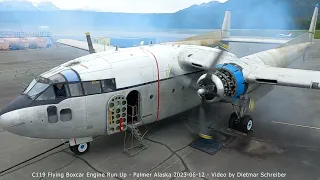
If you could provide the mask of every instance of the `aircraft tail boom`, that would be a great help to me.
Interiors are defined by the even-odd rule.
[[[231,13],[230,11],[226,11],[225,14],[223,23],[221,31],[221,37],[224,38],[229,38],[230,36],[231,20]]]
[[[313,42],[316,28],[318,15],[318,4],[316,4],[316,6],[314,10],[313,16],[310,24],[309,33],[308,31],[309,35],[309,41],[312,42]]]

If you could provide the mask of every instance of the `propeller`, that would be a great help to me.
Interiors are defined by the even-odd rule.
[[[221,50],[217,53],[219,54],[214,54],[214,57],[209,61],[209,65],[204,68],[207,72],[204,79],[203,79],[199,81],[195,84],[191,83],[194,81],[187,76],[183,76],[179,77],[179,83],[189,86],[197,92],[201,99],[201,103],[198,109],[199,129],[199,135],[201,138],[208,139],[214,139],[209,135],[209,131],[207,126],[206,125],[206,118],[207,120],[205,107],[206,103],[206,96],[214,96],[218,97],[219,95],[215,91],[215,87],[214,83],[205,83],[200,85],[199,82],[203,80],[204,81],[211,79],[212,74],[213,74],[220,59],[222,57],[226,50],[224,47],[219,46],[218,49]],[[174,76],[178,76],[175,70],[171,68],[170,73]]]
[[[219,49],[220,50],[218,54],[219,55],[214,55],[214,58],[210,61],[210,65],[203,69],[207,71],[207,75],[206,78],[210,77],[216,68],[216,66],[218,63],[221,57],[227,49],[224,46],[223,48],[223,44],[219,44],[217,49]],[[173,77],[182,76],[180,77],[179,78],[179,83],[185,86],[189,86],[191,88],[195,90],[199,93],[199,86],[198,84],[190,84],[191,81],[192,83],[192,79],[186,76],[183,76],[177,74],[173,66],[170,70],[170,75],[171,73]],[[204,89],[205,90],[201,91],[200,92],[206,93],[209,92]]]
[[[94,50],[93,45],[91,40],[90,33],[89,32],[84,33],[86,34],[87,43],[88,43],[89,52],[90,54],[95,53],[96,53],[95,48]]]
[[[206,113],[205,109],[206,99],[206,95],[210,94],[214,96],[219,96],[214,90],[215,86],[213,83],[212,85],[206,86],[204,86],[198,89],[197,92],[198,94],[201,98],[202,103],[200,105],[198,110],[199,128],[199,136],[204,139],[213,139],[213,137],[209,135],[209,131],[207,126],[206,123]],[[224,53],[225,52],[224,50],[219,48],[220,50],[218,54],[219,55],[214,56],[206,70],[207,71],[206,75],[206,79],[212,78],[211,77],[213,73],[216,68],[216,66],[219,61],[221,57]]]
[[[217,56],[215,54],[214,57],[211,61],[209,65],[206,70],[207,70],[207,74],[211,74],[212,76],[212,74],[216,68],[215,68],[220,59],[223,54],[224,54],[225,50],[222,46],[221,47],[220,45],[218,49],[220,50]]]
[[[249,109],[252,113],[255,107],[255,103],[254,99],[250,99],[249,108]]]
[[[186,76],[182,76],[178,78],[178,82],[184,85],[188,85],[190,87],[195,90],[201,99],[201,103],[198,109],[199,131],[198,133],[201,138],[206,139],[214,139],[209,134],[209,130],[206,124],[207,114],[208,110],[206,110],[206,104],[217,102],[236,103],[237,98],[230,96],[225,96],[225,88],[229,88],[225,84],[220,77],[222,73],[222,71],[216,72],[216,67],[220,60],[223,55],[227,50],[222,43],[217,47],[220,51],[216,52],[214,56],[206,65],[203,69],[207,72],[199,78],[196,83],[191,83],[193,82],[190,77]],[[249,109],[253,112],[254,106],[254,100],[250,99]],[[175,69],[171,69],[171,74],[175,76],[179,76]]]
[[[206,99],[204,94],[202,95],[200,95],[202,103],[201,101],[201,103],[199,107],[198,108],[198,113],[199,127],[199,131],[198,133],[201,138],[208,139],[213,139],[213,137],[209,135],[209,131],[207,126],[206,123],[207,116],[206,112],[207,113],[205,109],[206,101],[205,103]]]

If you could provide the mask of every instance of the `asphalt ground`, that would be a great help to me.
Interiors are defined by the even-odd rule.
[[[0,129],[0,179],[135,179],[139,179],[135,173],[152,173],[151,177],[142,179],[232,179],[228,173],[235,173],[235,178],[246,179],[320,179],[320,157],[319,132],[320,128],[319,109],[320,98],[319,91],[285,87],[276,87],[273,91],[256,103],[254,111],[250,113],[254,119],[254,130],[249,136],[237,135],[226,130],[229,116],[232,112],[231,104],[215,104],[211,106],[211,110],[208,115],[207,124],[215,134],[214,138],[224,145],[216,154],[211,155],[188,146],[196,137],[198,119],[193,115],[194,110],[176,116],[148,126],[148,132],[146,136],[148,148],[132,157],[123,153],[123,133],[111,136],[100,136],[95,138],[88,153],[82,156],[74,156],[69,149],[67,144],[59,140],[32,139],[15,135]],[[48,49],[13,52],[0,52],[0,108],[2,108],[21,92],[28,83],[36,76],[52,67],[88,53],[72,48],[60,46]],[[315,45],[308,54],[306,61],[298,61],[291,66],[295,68],[320,70],[320,42],[317,41]],[[230,50],[240,57],[255,52],[272,48],[270,45],[241,44],[230,44]],[[174,176],[176,172],[190,172],[187,177],[169,177],[157,178],[153,176],[155,172],[162,173],[167,172]],[[261,173],[282,173],[285,177],[264,178]],[[106,177],[87,177],[91,172],[91,176],[104,172]],[[127,177],[111,177],[115,173],[119,176],[120,172],[127,173]],[[257,173],[260,178],[248,177],[246,173]],[[73,175],[83,175],[83,177],[66,177],[72,173],[78,173]],[[204,178],[192,177],[194,173]]]

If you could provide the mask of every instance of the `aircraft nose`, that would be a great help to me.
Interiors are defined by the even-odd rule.
[[[18,113],[19,112],[9,112],[7,113],[6,113],[0,116],[0,125],[3,129],[8,131],[11,132],[10,128],[11,129],[15,127],[23,124]]]
[[[21,95],[19,96],[8,104],[8,105],[1,110],[0,115],[0,116],[6,113],[16,110],[24,108],[29,107],[32,102],[32,100],[27,97],[29,96],[25,95]]]
[[[28,107],[32,102],[31,98],[30,100],[26,95],[21,95],[18,97],[1,110],[0,115],[0,126],[4,129],[10,132],[13,132],[15,128],[13,127],[18,126],[23,124],[19,115],[18,111],[15,110],[17,110]]]

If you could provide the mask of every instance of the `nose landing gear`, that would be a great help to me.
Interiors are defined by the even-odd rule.
[[[78,155],[82,155],[89,151],[90,147],[90,142],[86,142],[88,143],[83,143],[78,145],[72,146],[69,145],[69,149],[73,152]]]
[[[232,105],[235,112],[230,115],[229,120],[229,128],[232,129],[248,134],[252,129],[253,125],[253,118],[249,115],[245,115],[246,112],[250,105],[251,100],[250,99],[248,96],[241,96],[239,100],[239,107],[238,111],[236,107],[233,103]]]
[[[90,148],[90,142],[94,141],[92,137],[85,137],[83,138],[74,138],[69,140],[69,149],[74,153],[77,155],[82,155],[88,152]]]

